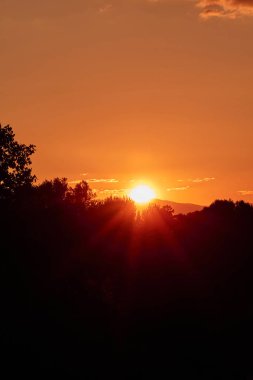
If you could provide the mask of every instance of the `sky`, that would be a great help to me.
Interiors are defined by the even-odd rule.
[[[229,199],[253,202],[253,23],[253,0],[71,0],[0,0],[0,123],[12,125],[18,141],[27,144],[33,143],[37,147],[32,166],[39,182],[57,177],[67,177],[72,184],[83,179],[101,196],[125,194],[128,189],[140,183],[145,183],[154,187],[159,198],[180,202],[188,202],[207,205],[216,199]]]

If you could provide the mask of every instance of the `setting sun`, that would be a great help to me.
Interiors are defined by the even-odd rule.
[[[139,185],[131,190],[129,194],[130,198],[137,203],[142,204],[150,202],[151,200],[155,198],[155,193],[153,189],[146,185]]]

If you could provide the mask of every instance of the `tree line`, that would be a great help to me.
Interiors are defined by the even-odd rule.
[[[172,208],[151,205],[140,215],[131,199],[109,198],[103,201],[97,200],[85,180],[72,189],[65,178],[48,180],[37,186],[31,170],[31,156],[35,151],[35,146],[18,144],[11,127],[0,127],[0,233],[1,255],[0,275],[1,281],[1,344],[3,351],[2,362],[11,374],[20,373],[59,376],[66,375],[73,378],[98,378],[109,374],[111,378],[160,377],[185,378],[185,373],[196,378],[249,378],[252,374],[253,302],[253,234],[253,206],[242,201],[217,200],[203,210],[185,215],[174,215]]]

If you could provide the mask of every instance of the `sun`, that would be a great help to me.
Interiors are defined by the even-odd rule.
[[[139,185],[132,189],[129,193],[130,198],[135,202],[139,204],[143,204],[148,203],[155,198],[155,194],[154,190],[150,187],[146,185]]]

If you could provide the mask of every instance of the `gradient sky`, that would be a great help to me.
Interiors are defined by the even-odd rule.
[[[127,189],[142,181],[154,185],[158,197],[175,201],[208,204],[217,198],[243,199],[253,203],[253,0],[196,1],[192,0],[64,0],[0,0],[0,77],[0,121],[13,127],[19,142],[36,144],[37,151],[33,158],[33,169],[39,180],[63,176],[74,182],[83,179],[89,180],[93,189],[100,189],[100,195],[110,195],[112,190],[121,194]]]

